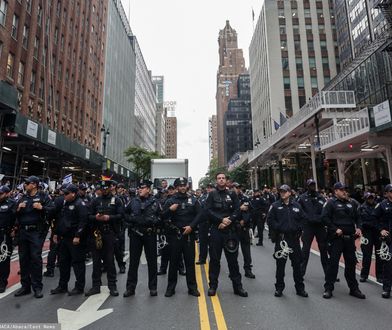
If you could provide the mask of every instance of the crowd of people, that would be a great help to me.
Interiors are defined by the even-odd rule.
[[[56,261],[60,271],[58,286],[50,291],[51,294],[92,295],[100,293],[102,274],[106,272],[108,288],[111,296],[118,296],[117,273],[126,273],[125,250],[125,235],[127,229],[129,238],[129,264],[124,298],[135,295],[138,279],[138,270],[143,249],[147,260],[149,294],[157,297],[158,276],[168,273],[165,297],[174,296],[179,273],[185,276],[189,295],[199,297],[194,265],[204,265],[209,258],[208,296],[215,296],[218,288],[221,258],[223,252],[227,261],[234,294],[247,298],[248,293],[243,287],[238,258],[241,249],[245,276],[253,280],[251,246],[255,235],[258,239],[257,246],[263,246],[265,225],[267,224],[269,237],[275,245],[276,274],[275,297],[282,297],[285,286],[284,277],[287,259],[291,259],[296,292],[300,297],[308,297],[304,283],[312,242],[316,239],[325,278],[323,298],[332,298],[341,256],[345,259],[345,277],[352,296],[365,299],[354,274],[357,262],[355,241],[360,238],[363,257],[360,282],[367,282],[373,251],[376,251],[376,277],[383,285],[382,298],[390,298],[392,279],[391,242],[390,235],[392,224],[392,184],[386,185],[383,197],[370,191],[351,197],[344,183],[336,182],[330,194],[316,189],[316,181],[308,179],[305,191],[295,191],[285,184],[276,189],[265,186],[261,189],[247,190],[241,184],[228,180],[225,173],[216,173],[216,183],[191,191],[186,178],[178,177],[171,186],[163,179],[157,193],[153,193],[151,180],[142,180],[135,190],[113,180],[102,180],[94,188],[84,183],[63,185],[56,191],[50,194],[37,176],[28,177],[20,190],[11,192],[7,185],[0,186],[0,293],[6,290],[10,273],[11,256],[14,246],[18,246],[21,288],[15,293],[16,297],[33,293],[36,298],[43,298],[43,276],[53,277]],[[92,287],[85,292],[87,258],[92,258]],[[50,249],[45,272],[43,272],[42,252],[45,240],[49,237]],[[75,283],[72,289],[68,288],[72,268],[75,275]],[[199,245],[199,257],[196,261],[195,243]],[[160,254],[161,260],[159,270],[157,261]]]

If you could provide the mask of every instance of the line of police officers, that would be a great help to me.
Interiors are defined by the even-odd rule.
[[[345,260],[345,276],[352,296],[365,299],[355,278],[355,239],[363,234],[370,242],[369,246],[363,246],[364,262],[360,281],[365,282],[368,275],[373,245],[379,247],[380,237],[391,247],[390,235],[392,223],[392,184],[385,187],[387,198],[375,206],[372,195],[365,195],[365,202],[362,206],[348,196],[345,184],[337,182],[334,187],[335,196],[327,202],[315,189],[315,181],[307,180],[308,191],[296,200],[291,196],[291,189],[286,184],[280,187],[278,200],[267,191],[261,196],[257,190],[251,200],[244,196],[240,185],[234,184],[234,190],[228,190],[226,174],[217,172],[215,190],[210,187],[199,199],[187,194],[187,178],[177,178],[174,184],[177,192],[161,202],[151,194],[151,181],[143,180],[138,187],[138,195],[130,199],[110,181],[102,181],[96,192],[96,197],[91,200],[77,186],[70,184],[62,188],[62,194],[53,202],[47,194],[39,189],[39,179],[33,175],[25,180],[25,193],[16,202],[8,198],[9,188],[5,186],[0,187],[0,237],[2,241],[0,259],[0,293],[5,291],[10,270],[10,258],[12,250],[12,239],[17,233],[22,287],[16,292],[15,296],[27,295],[33,288],[35,298],[42,298],[42,248],[52,219],[53,242],[58,243],[60,274],[58,287],[50,291],[54,294],[67,292],[71,295],[84,293],[85,283],[85,256],[87,250],[91,251],[93,261],[92,288],[86,292],[86,297],[100,292],[102,270],[106,269],[108,286],[112,296],[117,296],[115,258],[118,263],[121,273],[125,272],[124,251],[124,220],[129,228],[130,246],[130,262],[124,298],[135,294],[138,278],[138,268],[143,247],[145,252],[148,266],[148,285],[151,296],[157,296],[157,235],[165,234],[170,247],[168,284],[165,296],[170,297],[175,294],[179,265],[184,258],[188,293],[196,297],[200,295],[197,286],[195,272],[195,231],[199,228],[200,257],[197,264],[206,263],[208,245],[210,258],[208,296],[214,296],[217,292],[221,256],[223,251],[227,260],[234,293],[245,298],[249,294],[243,289],[238,261],[238,249],[240,244],[244,259],[245,277],[253,278],[249,231],[251,227],[258,226],[259,242],[262,246],[264,223],[267,219],[271,238],[275,244],[275,252],[279,252],[287,246],[292,264],[296,291],[302,297],[308,297],[303,282],[312,241],[316,237],[321,256],[321,262],[325,273],[324,298],[331,298],[337,276],[339,261],[342,254]],[[392,261],[379,263],[377,277],[383,277],[383,298],[390,298],[392,275]],[[275,253],[276,273],[275,296],[281,297],[285,286],[284,275],[286,260]],[[72,266],[76,279],[74,289],[67,291]],[[300,237],[304,243],[301,249]]]

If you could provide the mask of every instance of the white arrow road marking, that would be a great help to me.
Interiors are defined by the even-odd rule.
[[[110,295],[109,290],[107,286],[101,286],[101,293],[91,296],[75,311],[60,308],[57,312],[58,320],[61,325],[61,330],[75,330],[80,329],[100,319],[113,312],[112,308],[102,310],[98,310],[100,307]]]

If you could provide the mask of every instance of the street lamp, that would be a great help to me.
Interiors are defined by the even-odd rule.
[[[110,133],[109,128],[105,128],[105,125],[103,124],[100,130],[101,130],[101,133],[103,133],[103,152],[103,159],[104,157],[102,168],[104,172],[106,168],[106,143],[107,137]]]

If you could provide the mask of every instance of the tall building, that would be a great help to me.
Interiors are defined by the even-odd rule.
[[[237,98],[237,87],[236,85],[239,74],[246,72],[245,63],[242,49],[238,49],[237,33],[230,25],[229,21],[227,21],[224,29],[220,30],[218,39],[219,49],[219,65],[217,75],[217,90],[216,94],[217,114],[217,127],[218,149],[218,162],[219,166],[225,166],[224,157],[225,153],[224,148],[224,115],[228,108],[229,100]]]
[[[209,119],[208,127],[209,129],[209,161],[211,162],[212,159],[217,159],[218,157],[218,147],[217,126],[217,117],[216,115],[212,115]]]
[[[329,0],[306,1],[299,1],[265,0],[249,47],[252,115],[253,133],[253,141],[261,141],[272,135],[286,119],[294,114],[316,93],[338,73],[335,22],[333,5]]]
[[[351,61],[359,55],[361,51],[377,38],[387,27],[387,23],[380,9],[376,9],[376,5],[383,1],[377,0],[335,0],[336,24],[340,61],[342,65],[342,68],[346,67]]]
[[[135,84],[136,88],[135,97],[135,122],[134,141],[135,145],[151,151],[155,151],[156,136],[155,138],[156,131],[155,127],[156,113],[156,99],[154,86],[152,80],[152,76],[146,65],[142,52],[136,37],[134,35],[132,39],[134,43],[136,55],[136,80]]]
[[[86,176],[89,171],[82,173],[81,166],[92,168],[103,161],[98,154],[101,144],[102,108],[104,71],[108,0],[100,1],[39,1],[15,1],[0,0],[0,79],[18,90],[19,98],[19,108],[12,121],[7,119],[2,128],[4,130],[14,131],[19,136],[12,141],[5,139],[3,145],[12,144],[6,154],[2,155],[2,172],[12,179],[17,179],[19,174],[24,175],[30,172],[40,173],[44,176],[60,175],[62,168],[75,171],[80,170],[79,174]],[[44,166],[50,157],[50,164]]]
[[[135,137],[129,132],[135,132],[135,87],[136,65],[136,56],[133,41],[131,38],[132,33],[120,0],[109,0],[108,11],[106,53],[104,93],[104,104],[103,121],[105,126],[103,134],[106,148],[102,152],[111,162],[107,162],[117,172],[123,174],[124,172],[121,166],[130,171],[131,166],[124,155],[124,150],[135,144]]]
[[[156,142],[155,151],[157,151],[160,155],[164,156],[166,152],[166,124],[167,112],[163,105],[163,103],[157,103],[156,122]]]
[[[165,128],[166,126],[165,153],[166,158],[177,158],[177,119],[175,115],[176,105],[176,101],[171,101],[167,102],[164,102],[164,108],[167,115]]]
[[[164,101],[164,76],[153,76],[152,79],[153,85],[154,85],[157,103],[163,103]]]
[[[238,93],[238,98],[229,100],[228,110],[224,115],[224,126],[225,148],[225,164],[227,164],[236,153],[245,152],[253,148],[252,141],[252,116],[251,111],[250,88],[250,79],[249,74],[241,74],[238,79],[237,83]]]

